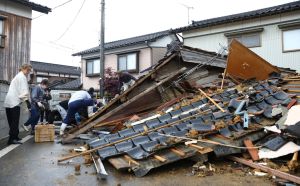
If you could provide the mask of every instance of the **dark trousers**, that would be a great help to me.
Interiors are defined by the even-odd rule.
[[[42,110],[44,111],[40,111],[40,122],[43,122],[44,120],[44,115],[45,117],[46,122],[49,122],[50,112],[52,111],[48,110]]]
[[[35,124],[36,126],[39,120],[40,114],[39,108],[38,110],[37,106],[33,105],[32,105],[29,119],[23,124],[26,126],[32,125],[31,126],[32,130],[34,130],[35,126]]]
[[[75,113],[79,111],[80,109],[84,107],[91,106],[93,105],[93,101],[92,99],[89,99],[85,100],[77,100],[72,102],[68,104],[68,108],[67,115],[63,121],[64,123],[69,125],[69,123],[70,125],[72,120],[75,120]]]
[[[12,108],[6,108],[6,114],[10,130],[9,131],[9,141],[16,140],[18,139],[19,131],[19,127],[20,111],[20,107],[18,106],[16,106]]]

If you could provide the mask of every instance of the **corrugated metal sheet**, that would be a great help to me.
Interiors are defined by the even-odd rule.
[[[18,70],[22,64],[30,62],[30,52],[31,30],[31,21],[30,19],[2,12],[0,12],[3,15],[8,16],[4,23],[4,28],[6,37],[5,40],[5,47],[0,49],[0,79],[10,81],[17,74]]]

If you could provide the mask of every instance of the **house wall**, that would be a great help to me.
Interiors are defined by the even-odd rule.
[[[225,24],[201,29],[197,29],[185,32],[182,33],[184,38],[184,44],[191,47],[200,48],[204,50],[213,51],[217,52],[220,48],[219,44],[227,47],[227,37],[224,36],[224,33],[234,31],[246,29],[257,28],[264,28],[264,29],[261,35],[261,47],[249,48],[253,51],[269,62],[276,66],[289,68],[296,69],[299,73],[300,69],[300,65],[299,61],[300,57],[300,51],[290,52],[283,52],[282,47],[282,30],[278,28],[278,24],[286,23],[292,20],[299,20],[300,15],[300,11],[294,11],[296,12],[282,14],[260,18],[249,20],[237,22],[229,24]]]
[[[99,90],[99,78],[98,76],[88,77],[86,75],[86,60],[84,59],[81,60],[82,75],[83,89],[87,89],[91,87],[93,87],[98,90]],[[151,66],[151,49],[147,48],[144,48],[139,50],[139,69],[140,71]],[[111,67],[114,71],[117,71],[117,64],[118,56],[115,54],[106,54],[105,57],[105,68]],[[137,73],[132,75],[137,76],[140,75]]]
[[[0,82],[0,140],[4,138],[8,137],[9,131],[9,126],[7,122],[6,114],[5,109],[3,106],[4,101],[9,87],[9,85],[5,83]],[[20,120],[19,124],[25,123],[29,116],[29,113],[24,103],[23,105],[22,103],[21,108]],[[20,131],[23,131],[23,129],[20,125],[19,127]]]
[[[152,54],[153,56],[152,61],[152,65],[156,64],[156,63],[164,57],[167,51],[167,48],[165,47],[158,47],[156,48],[152,48]]]
[[[30,63],[30,54],[31,32],[31,19],[19,16],[12,14],[6,13],[0,10],[0,15],[8,17],[4,21],[4,32],[6,36],[5,41],[5,47],[0,49],[0,80],[4,80],[11,81],[13,77],[17,74],[20,66],[25,63]]]

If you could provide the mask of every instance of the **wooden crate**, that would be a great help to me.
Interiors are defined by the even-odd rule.
[[[35,142],[53,142],[55,137],[55,126],[52,124],[49,124],[45,125],[36,125],[35,128]]]

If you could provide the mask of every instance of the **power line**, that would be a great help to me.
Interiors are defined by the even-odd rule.
[[[55,10],[57,8],[58,8],[66,4],[67,4],[73,0],[69,0],[65,2],[50,9]],[[42,16],[46,15],[47,14],[42,14],[32,19],[33,20],[34,20]]]
[[[80,8],[76,14],[73,20],[72,21],[63,33],[59,38],[54,41],[55,42],[59,41],[67,32],[76,20],[81,11],[81,9],[82,9],[84,5],[86,0],[84,0]]]

